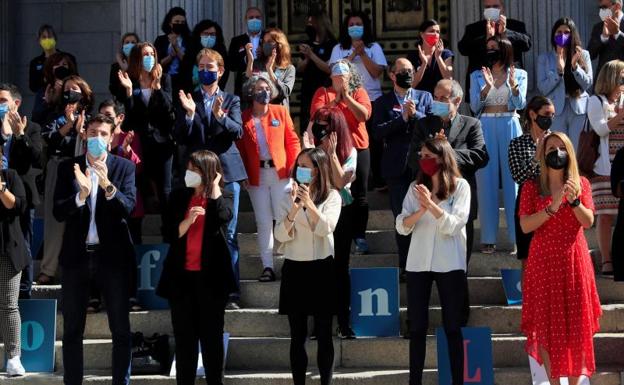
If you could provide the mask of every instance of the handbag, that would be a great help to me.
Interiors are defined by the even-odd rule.
[[[149,337],[144,337],[143,333],[139,332],[135,332],[132,336],[132,352],[131,375],[168,374],[170,366],[172,360],[169,343],[169,336],[156,333]]]
[[[592,128],[588,118],[586,118],[583,129],[580,134],[578,148],[577,157],[578,167],[581,174],[586,177],[590,178],[595,176],[594,169],[595,164],[599,156],[599,152],[600,138],[596,132]]]

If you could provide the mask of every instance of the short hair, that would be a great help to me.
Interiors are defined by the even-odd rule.
[[[251,6],[247,8],[245,12],[245,18],[246,18],[248,13],[253,10],[254,10],[258,11],[261,15],[262,16],[263,16],[263,12],[262,11],[259,7],[255,6]]]
[[[464,93],[460,83],[457,81],[453,79],[442,79],[437,83],[436,88],[440,86],[449,86],[449,84],[451,88],[451,92],[450,99],[455,99],[459,97],[459,98],[463,99]]]
[[[53,67],[57,65],[64,60],[68,63],[68,69],[70,75],[78,75],[77,66],[73,58],[70,54],[62,52],[56,52],[48,57],[45,61],[43,69],[44,79],[47,84],[54,84],[55,80],[54,71]],[[63,78],[58,80],[64,80]]]
[[[254,93],[254,90],[257,82],[262,81],[266,82],[269,86],[271,90],[271,99],[275,99],[278,95],[278,91],[275,85],[271,79],[270,79],[266,73],[258,73],[260,74],[255,74],[244,83],[243,88],[243,97],[251,99]]]
[[[86,125],[87,129],[91,125],[95,123],[108,124],[110,127],[110,133],[112,133],[115,127],[115,123],[113,119],[103,114],[99,113],[97,114],[96,114],[87,121]]]
[[[98,114],[103,108],[112,107],[115,113],[115,115],[125,114],[125,108],[123,104],[118,101],[116,101],[112,99],[106,99],[100,103],[98,109]]]
[[[390,68],[389,66],[389,71],[390,73],[394,73],[396,70],[396,66],[398,61],[402,59],[407,61],[407,62],[411,63],[407,58],[403,57],[398,57],[397,59],[392,62]]]
[[[601,69],[595,82],[594,89],[595,94],[607,96],[614,90],[620,86],[621,73],[624,71],[624,62],[619,60],[613,60],[606,63]]]
[[[224,59],[220,53],[212,49],[206,48],[202,48],[199,52],[196,57],[196,61],[198,65],[202,57],[206,57],[210,59],[211,60],[216,61],[218,66],[220,67],[224,67],[225,65]]]
[[[37,37],[38,35],[39,39],[44,32],[47,32],[53,36],[55,40],[57,37],[57,36],[53,27],[54,26],[52,26],[48,24],[44,24],[39,27]]]
[[[8,91],[12,99],[22,101],[22,96],[17,86],[13,84],[9,83],[0,83],[0,91]]]

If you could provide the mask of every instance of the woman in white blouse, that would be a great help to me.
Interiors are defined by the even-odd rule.
[[[425,142],[421,148],[419,165],[420,171],[416,181],[412,183],[403,203],[402,213],[396,218],[396,228],[399,234],[412,236],[406,267],[407,277],[408,315],[410,322],[410,384],[421,384],[425,359],[429,301],[433,281],[436,282],[442,308],[444,329],[447,337],[453,385],[463,384],[463,339],[461,331],[463,300],[467,290],[466,267],[466,233],[465,229],[470,209],[470,187],[466,180],[461,178],[452,148],[446,139],[436,137]]]
[[[336,295],[334,274],[334,245],[333,234],[340,215],[342,200],[339,192],[332,187],[329,156],[320,148],[304,149],[298,156],[293,172],[292,191],[282,204],[277,216],[278,220],[275,226],[275,238],[281,243],[280,250],[285,255],[280,291],[279,313],[288,315],[291,334],[290,356],[293,381],[296,385],[305,384],[307,365],[307,354],[305,348],[308,316],[313,316],[318,343],[317,362],[322,384],[331,384],[334,356],[332,337],[332,319],[336,312],[336,307],[333,299]]]

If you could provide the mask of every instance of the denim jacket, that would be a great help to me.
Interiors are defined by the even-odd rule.
[[[471,109],[478,119],[481,114],[485,104],[480,95],[481,91],[486,85],[486,83],[481,70],[476,70],[471,73],[470,100],[470,105]],[[515,79],[520,91],[516,97],[511,91],[508,103],[508,107],[510,111],[525,109],[526,104],[527,84],[527,71],[517,68],[515,70]],[[508,79],[505,84],[511,89]]]

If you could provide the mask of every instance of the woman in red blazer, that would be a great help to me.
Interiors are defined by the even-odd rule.
[[[270,101],[278,95],[277,89],[271,80],[263,73],[250,78],[245,84],[243,93],[253,101],[252,106],[243,112],[243,136],[237,143],[249,180],[248,191],[254,211],[258,235],[258,246],[264,269],[259,280],[264,283],[276,280],[273,266],[273,221],[290,183],[289,176],[297,156],[301,149],[299,139],[295,133],[293,123],[287,109],[280,105],[269,104]]]

